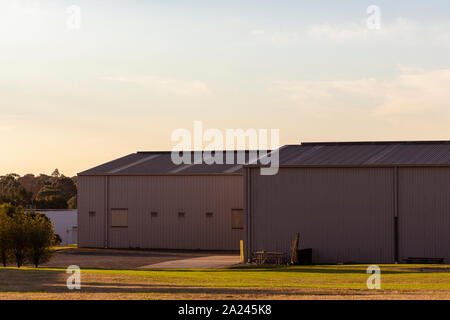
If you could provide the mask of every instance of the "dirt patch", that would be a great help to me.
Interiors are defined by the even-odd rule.
[[[119,269],[132,269],[145,267],[152,268],[151,266],[158,264],[160,268],[166,268],[163,266],[178,265],[183,265],[186,269],[190,267],[188,261],[199,261],[195,259],[217,260],[217,266],[223,266],[222,259],[226,264],[229,260],[238,262],[239,258],[236,254],[226,253],[192,252],[149,251],[139,250],[125,250],[103,249],[83,249],[73,248],[75,249],[62,250],[55,253],[51,261],[43,266],[48,267],[61,267],[65,268],[70,265],[77,265],[82,268],[96,268]],[[205,264],[206,268],[209,265]],[[231,262],[230,265],[234,264]]]

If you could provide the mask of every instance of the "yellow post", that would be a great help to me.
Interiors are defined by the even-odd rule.
[[[243,240],[240,240],[240,262],[243,263],[244,263],[244,244]]]

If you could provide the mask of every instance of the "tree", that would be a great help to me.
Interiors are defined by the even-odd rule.
[[[77,209],[77,195],[76,195],[69,199],[69,200],[67,204],[68,204],[68,208],[71,209]]]
[[[54,234],[54,239],[53,241],[55,246],[57,246],[61,244],[62,240],[62,239],[59,234],[54,233],[56,234]]]
[[[6,266],[7,262],[13,258],[19,268],[26,262],[32,262],[36,268],[43,263],[48,261],[51,257],[51,252],[50,248],[58,242],[58,236],[55,234],[51,220],[46,216],[42,214],[34,212],[26,212],[20,207],[16,207],[13,215],[9,216],[3,206],[0,206],[0,236],[0,253],[3,265]]]
[[[59,195],[55,195],[53,196],[49,196],[42,200],[37,200],[36,199],[35,204],[38,209],[67,209],[68,207],[67,203],[63,197]]]
[[[11,247],[10,242],[10,236],[9,232],[12,218],[7,214],[6,210],[1,210],[0,208],[0,255],[1,261],[4,267],[6,267],[8,262],[9,261],[11,256],[10,247]]]
[[[6,264],[10,261],[12,257],[11,246],[12,245],[11,240],[11,236],[12,220],[16,212],[23,212],[23,208],[19,206],[18,208],[10,203],[5,203],[0,205],[0,256],[2,264],[6,267]]]
[[[13,200],[15,191],[20,185],[17,181],[17,179],[18,175],[14,174],[8,174],[8,175],[0,177],[0,197],[3,202],[12,202]]]
[[[44,181],[48,180],[48,176],[41,175],[37,177],[32,174],[27,174],[22,177],[18,178],[19,183],[24,187],[27,192],[31,192],[32,196],[32,200],[36,200],[35,199],[39,191],[43,188],[45,184]]]
[[[60,196],[62,197],[61,191],[56,188],[52,186],[48,186],[46,185],[40,190],[36,196],[36,200],[39,201],[45,200],[51,196]]]
[[[0,202],[2,203],[9,202],[15,205],[25,205],[31,202],[32,194],[26,191],[24,187],[20,183],[18,180],[19,176],[16,174],[8,174],[8,175],[0,177]]]
[[[56,238],[51,221],[44,215],[36,213],[28,213],[30,218],[29,221],[30,225],[28,229],[29,234],[28,235],[29,247],[27,251],[27,257],[30,262],[37,268],[41,264],[46,262],[50,260],[51,254],[50,247],[55,244],[55,240]]]
[[[60,174],[57,168],[51,176],[43,174],[36,176],[32,174],[27,174],[22,177],[16,174],[9,174],[4,176],[0,176],[0,203],[10,203],[13,205],[19,205],[28,207],[33,206],[42,209],[62,209],[67,208],[67,202],[77,195],[77,177],[70,178]],[[71,206],[74,206],[73,199]],[[59,198],[61,197],[65,200],[63,201]]]
[[[27,192],[23,186],[19,186],[15,191],[14,196],[14,200],[17,205],[26,205],[30,203],[31,203],[32,195],[32,193],[31,192]]]
[[[15,206],[10,203],[2,203],[4,204],[0,204],[0,214],[3,213],[10,217],[14,217],[13,216],[17,209],[18,210],[23,210],[23,208],[19,207],[19,208]]]
[[[77,188],[73,180],[70,178],[63,176],[62,176],[56,180],[52,185],[53,188],[59,191],[62,197],[67,201],[77,194]]]
[[[56,168],[51,175],[53,177],[60,177],[60,174],[58,169]]]
[[[24,212],[18,212],[15,213],[11,221],[11,223],[8,229],[9,229],[10,248],[13,256],[14,256],[18,269],[24,264],[26,256],[26,251],[29,246],[29,231],[31,223],[29,215]]]

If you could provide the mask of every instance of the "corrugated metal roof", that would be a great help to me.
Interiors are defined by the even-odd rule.
[[[191,158],[191,164],[182,164],[178,165],[173,163],[170,151],[151,151],[149,152],[137,152],[79,173],[79,175],[151,175],[164,174],[172,175],[205,174],[242,174],[242,165],[237,163],[237,155],[239,151],[233,151],[234,164],[227,164],[226,151],[223,151],[222,155],[224,164],[193,164],[194,157],[193,152]],[[244,163],[249,163],[249,157],[253,158],[254,155],[248,151],[242,151],[245,155]]]
[[[392,142],[340,142],[304,143],[297,145],[289,145],[279,148],[280,166],[374,166],[429,165],[450,165],[450,141],[394,141]]]
[[[450,141],[399,141],[385,142],[326,142],[304,143],[297,145],[286,145],[279,149],[280,166],[376,166],[427,165],[450,165]],[[238,164],[236,160],[237,151],[234,151],[234,164],[226,164],[226,151],[223,152],[223,164],[185,164],[177,165],[173,163],[170,151],[152,151],[150,152],[137,152],[79,173],[79,175],[138,175],[167,174],[171,175],[208,174],[242,174],[242,165]],[[245,164],[254,163],[254,158],[248,159],[252,155],[249,151],[245,151]]]

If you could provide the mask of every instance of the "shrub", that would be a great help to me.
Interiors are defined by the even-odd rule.
[[[62,239],[59,234],[56,234],[55,232],[54,236],[54,240],[53,238],[54,245],[60,245],[62,241]]]
[[[21,207],[16,207],[13,211],[9,206],[6,211],[4,206],[0,208],[0,255],[1,261],[5,267],[8,261],[14,260],[19,268],[26,262],[31,262],[36,268],[40,264],[47,262],[51,256],[50,247],[58,242],[58,237],[55,233],[51,222],[49,218],[42,214],[33,212],[24,212]]]
[[[26,250],[28,260],[37,268],[39,264],[45,263],[50,260],[51,256],[50,248],[55,242],[55,234],[50,220],[46,217],[37,213],[36,215],[30,217],[29,221],[30,223],[28,230],[28,239],[29,245],[27,251]]]
[[[16,212],[11,222],[8,233],[10,238],[10,248],[15,259],[18,269],[24,264],[26,256],[26,251],[29,247],[29,237],[30,227],[31,223],[30,218],[26,213],[22,212]]]
[[[1,261],[4,267],[6,267],[7,263],[11,260],[11,247],[10,243],[9,230],[11,222],[11,217],[8,216],[6,212],[2,211],[0,211],[0,255]]]

